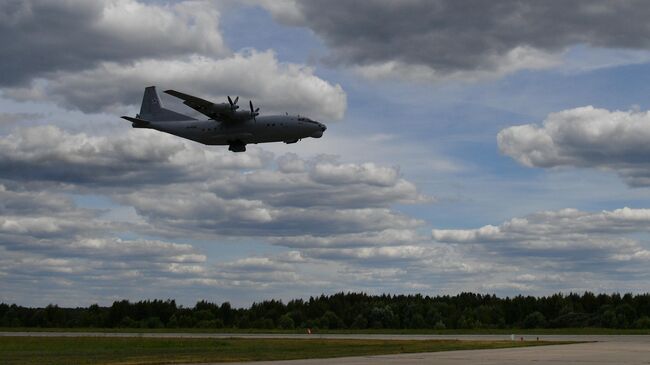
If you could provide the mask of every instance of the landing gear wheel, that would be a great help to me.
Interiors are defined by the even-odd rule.
[[[231,142],[229,146],[229,151],[236,152],[245,152],[246,150],[246,144],[240,141],[233,141],[235,142]]]

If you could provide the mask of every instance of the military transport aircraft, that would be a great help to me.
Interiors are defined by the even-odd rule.
[[[135,117],[121,116],[132,123],[132,127],[154,129],[208,145],[229,145],[229,150],[233,152],[246,152],[246,144],[252,144],[274,142],[294,143],[306,137],[320,138],[326,129],[325,125],[305,117],[286,115],[259,116],[259,108],[254,108],[252,101],[249,101],[250,111],[238,111],[238,96],[233,100],[228,96],[228,103],[213,103],[200,98],[173,90],[168,90],[164,92],[182,100],[184,104],[208,117],[204,120],[199,120],[168,109],[163,108],[154,85],[145,89],[140,111]]]

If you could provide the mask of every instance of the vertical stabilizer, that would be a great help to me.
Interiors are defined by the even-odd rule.
[[[190,120],[195,119],[188,116],[164,108],[158,95],[155,86],[150,86],[145,88],[140,111],[138,118],[153,121],[173,121]]]
[[[150,86],[145,88],[139,116],[147,120],[146,116],[154,115],[159,112],[162,108],[159,97],[158,97],[155,86]]]

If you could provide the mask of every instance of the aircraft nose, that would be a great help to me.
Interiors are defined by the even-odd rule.
[[[324,124],[317,122],[317,127],[318,129],[313,131],[311,135],[311,137],[315,138],[319,138],[322,137],[323,133],[327,128]]]

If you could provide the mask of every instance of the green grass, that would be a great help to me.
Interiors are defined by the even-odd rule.
[[[477,349],[488,349],[556,344],[560,343],[540,342],[427,340],[423,341],[409,340],[334,340],[312,339],[217,339],[116,338],[96,337],[0,337],[0,357],[3,365],[26,365],[35,364],[44,365],[67,364],[163,364],[242,361],[279,360],[408,353]]]
[[[446,335],[463,334],[467,335],[498,334],[508,335],[512,334],[571,335],[650,335],[650,329],[630,329],[596,328],[589,327],[585,328],[548,328],[526,329],[517,328],[495,329],[448,329],[444,330],[424,329],[371,329],[355,330],[351,329],[337,330],[315,330],[314,334],[389,334],[418,335],[435,334]],[[241,329],[225,328],[221,329],[209,328],[162,328],[158,329],[136,328],[54,328],[20,327],[4,328],[0,327],[0,332],[90,332],[113,333],[214,333],[237,334],[306,334],[306,329],[283,330],[279,329]]]

